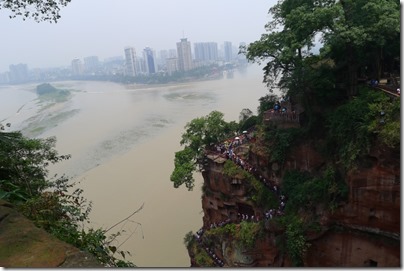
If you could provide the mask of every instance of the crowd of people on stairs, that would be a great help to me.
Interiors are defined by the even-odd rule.
[[[261,181],[264,185],[278,196],[279,202],[278,208],[266,210],[263,217],[245,214],[239,212],[237,216],[237,220],[233,221],[229,218],[224,221],[214,222],[210,226],[205,228],[203,227],[196,232],[195,237],[197,239],[198,243],[208,254],[217,266],[224,267],[224,261],[217,256],[212,249],[211,249],[203,242],[202,237],[206,230],[222,227],[230,223],[240,223],[241,221],[258,222],[271,219],[276,216],[283,216],[285,207],[287,201],[286,196],[282,194],[278,186],[273,182],[263,177],[259,170],[243,159],[235,153],[235,148],[248,142],[253,139],[252,134],[245,131],[242,135],[237,136],[232,140],[227,140],[222,143],[217,144],[214,149],[216,154],[224,158],[232,160],[237,166],[253,175],[257,180]]]

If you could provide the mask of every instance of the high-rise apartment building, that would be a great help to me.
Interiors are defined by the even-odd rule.
[[[171,75],[175,72],[178,71],[178,59],[176,58],[167,58],[166,61],[166,69],[168,74]]]
[[[191,44],[186,38],[182,38],[180,42],[177,43],[178,67],[179,66],[179,71],[187,71],[192,69],[192,61]]]
[[[136,76],[138,73],[137,61],[136,56],[135,48],[131,47],[127,47],[124,49],[125,55],[125,75],[128,76]]]
[[[146,47],[143,51],[143,55],[145,63],[145,69],[147,74],[153,74],[157,72],[157,65],[156,61],[155,52],[154,50],[148,47]]]
[[[168,52],[169,55],[167,56],[170,58],[177,58],[177,50],[175,49],[169,49]]]
[[[11,83],[20,83],[27,82],[29,79],[28,67],[27,64],[23,64],[19,63],[21,64],[11,65],[9,67],[10,72],[9,74],[9,78]]]
[[[217,61],[218,59],[218,47],[217,43],[213,42],[201,42],[197,43],[194,43],[194,48],[195,60],[200,61],[206,62],[210,62]]]
[[[98,70],[100,65],[99,60],[97,56],[89,56],[84,58],[84,69],[85,73],[94,73]]]
[[[157,61],[158,67],[165,67],[166,65],[166,59],[169,58],[168,51],[169,50],[160,50],[159,54],[159,58],[158,56]]]
[[[75,76],[78,76],[83,74],[83,65],[80,59],[73,59],[71,63],[72,70],[72,74]]]
[[[231,62],[233,57],[232,43],[228,41],[225,41],[224,44],[224,61],[227,62]]]

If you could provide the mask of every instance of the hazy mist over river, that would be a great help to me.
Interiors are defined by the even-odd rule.
[[[131,222],[125,223],[126,236],[133,234],[120,249],[128,250],[133,254],[130,260],[140,267],[189,267],[190,261],[182,239],[188,231],[196,231],[202,226],[201,189],[202,178],[200,174],[195,175],[197,182],[192,192],[187,191],[185,187],[175,189],[170,181],[170,175],[174,167],[174,153],[182,148],[179,143],[186,124],[194,118],[204,116],[215,110],[223,112],[227,121],[238,120],[241,109],[248,108],[257,114],[258,99],[269,92],[262,82],[262,69],[257,66],[252,66],[244,73],[235,72],[234,78],[217,80],[155,86],[127,86],[109,82],[73,81],[51,83],[54,87],[71,90],[71,95],[65,102],[39,101],[35,91],[36,84],[0,87],[0,121],[4,124],[11,121],[13,131],[20,128],[27,136],[38,137],[57,136],[56,147],[60,154],[72,154],[72,159],[51,167],[51,173],[65,174],[72,177],[84,189],[86,197],[93,202],[93,209],[90,216],[94,226],[107,228],[127,216],[144,203],[144,208],[131,219],[141,225]]]

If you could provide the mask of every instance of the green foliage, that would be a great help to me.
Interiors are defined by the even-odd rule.
[[[21,15],[24,21],[27,18],[31,18],[38,22],[42,21],[57,22],[60,17],[59,12],[61,7],[65,6],[72,1],[70,0],[48,0],[44,1],[40,0],[32,0],[28,1],[24,0],[2,0],[0,3],[0,9],[6,9],[12,12],[9,17],[14,18]]]
[[[23,192],[21,188],[13,183],[7,180],[0,180],[0,199],[2,199],[11,202],[22,202],[27,200],[27,194]]]
[[[240,126],[239,130],[242,131],[248,130],[250,128],[254,127],[258,122],[258,116],[251,116],[245,120],[241,122],[240,121]]]
[[[23,137],[21,133],[19,132],[12,135],[5,133],[0,133],[0,138],[4,138],[0,142],[0,179],[7,180],[18,186],[21,194],[33,197],[37,196],[50,186],[50,183],[45,180],[48,173],[47,166],[51,163],[53,164],[70,158],[70,155],[58,155],[57,151],[54,148],[56,140],[54,137],[43,139],[30,139]],[[0,187],[7,192],[11,188],[4,186]]]
[[[250,189],[249,194],[251,195],[251,199],[259,206],[265,208],[275,208],[278,204],[276,196],[270,191],[259,181],[252,175],[244,170],[240,168],[231,160],[227,160],[224,164],[223,170],[224,174],[229,175],[227,176],[234,177],[244,179],[250,184]]]
[[[185,126],[186,131],[182,134],[182,139],[180,142],[181,145],[185,145],[192,149],[195,153],[200,154],[204,151],[204,147],[210,146],[211,144],[215,144],[219,142],[229,136],[233,135],[235,131],[228,128],[229,124],[223,119],[224,114],[218,111],[212,111],[210,114],[204,117],[195,118]]]
[[[270,142],[269,149],[269,155],[271,159],[271,162],[276,162],[283,163],[287,155],[289,149],[293,144],[302,134],[300,129],[291,128],[289,129],[270,129],[265,132],[265,141]]]
[[[246,120],[252,116],[253,116],[253,112],[249,109],[248,108],[244,108],[240,113],[239,118],[239,122],[241,123]]]
[[[286,213],[296,213],[302,208],[307,210],[320,204],[324,204],[329,207],[330,210],[333,210],[339,202],[346,199],[348,194],[348,188],[344,180],[341,180],[336,171],[330,166],[323,172],[321,177],[313,177],[306,173],[295,171],[287,171],[283,179],[282,189],[288,196],[288,203],[286,206]]]
[[[116,255],[124,259],[129,255],[131,255],[129,251],[123,251],[119,250],[119,246],[114,245],[117,237],[121,235],[121,232],[107,236],[107,231],[100,228],[96,229],[91,228],[86,231],[82,229],[83,230],[69,231],[76,234],[74,236],[70,236],[72,240],[63,240],[70,243],[80,249],[88,252],[95,256],[99,262],[103,264],[107,267],[136,267],[132,262],[120,259]],[[55,234],[58,238],[63,237],[63,233],[62,235]]]
[[[357,159],[361,156],[368,153],[372,143],[376,139],[387,144],[390,148],[399,147],[400,141],[400,102],[397,100],[391,101],[385,94],[364,88],[360,90],[359,95],[341,106],[328,116],[328,145],[330,152],[339,154],[337,156],[346,168],[354,167]],[[383,117],[380,112],[384,113]]]
[[[286,239],[286,250],[292,261],[295,266],[303,266],[303,258],[308,249],[310,245],[306,241],[304,234],[303,228],[303,224],[302,220],[295,216],[291,217],[286,225],[286,233],[285,231]]]
[[[353,1],[337,1],[333,8],[336,14],[330,24],[329,31],[324,32],[324,45],[323,55],[333,58],[336,64],[336,71],[341,79],[346,84],[345,88],[349,96],[357,95],[357,74],[358,70],[364,71],[364,75],[370,78],[380,79],[383,66],[389,69],[389,72],[394,72],[390,66],[394,59],[400,57],[399,49],[400,45],[400,21],[399,2],[394,0],[379,1],[377,0],[363,0]]]
[[[209,230],[206,234],[206,235],[208,238],[212,238],[214,236],[219,238],[220,239],[224,239],[237,236],[238,232],[238,229],[236,228],[236,224],[231,223],[226,225],[222,227],[217,227]]]
[[[224,174],[228,175],[229,177],[233,177],[246,178],[247,176],[247,172],[246,172],[237,166],[232,160],[229,159],[225,161],[223,169]]]
[[[259,223],[248,222],[243,220],[240,224],[240,228],[238,234],[238,241],[239,241],[241,245],[247,248],[253,248],[257,239],[258,235],[260,231],[260,227]]]
[[[279,97],[275,95],[271,94],[268,94],[260,98],[259,99],[259,105],[257,109],[258,113],[258,119],[262,121],[263,117],[263,113],[268,110],[274,108],[275,103],[279,100]]]
[[[182,138],[180,144],[185,146],[183,150],[176,152],[174,161],[175,167],[169,179],[174,183],[174,187],[177,188],[183,184],[185,184],[188,190],[192,190],[194,186],[194,179],[192,174],[197,168],[197,166],[202,167],[202,163],[204,155],[205,149],[229,137],[233,136],[239,126],[234,122],[227,123],[223,118],[224,117],[223,113],[216,111],[212,111],[210,114],[204,117],[195,118],[185,126],[186,131],[182,134]]]
[[[401,108],[401,104],[400,99],[392,99],[387,96],[380,93],[374,94],[374,99],[370,100],[368,106],[368,113],[370,122],[368,126],[369,132],[377,135],[377,139],[385,144],[391,148],[400,148],[401,130],[401,114],[400,110]],[[383,115],[380,113],[383,112]]]
[[[192,231],[189,231],[185,236],[183,241],[187,249],[191,249],[189,248],[193,245],[194,241],[194,235]]]
[[[380,78],[383,66],[387,72],[395,72],[393,63],[400,58],[400,10],[399,2],[395,0],[377,1],[379,0],[338,1],[322,0],[318,1],[304,0],[300,1],[290,0],[280,1],[269,10],[272,19],[266,25],[266,33],[262,34],[260,39],[241,48],[249,61],[261,63],[265,61],[264,74],[264,81],[272,90],[277,88],[285,92],[295,102],[303,106],[309,118],[315,116],[314,110],[321,108],[328,110],[330,104],[334,104],[342,98],[342,94],[356,95],[358,82],[357,77],[358,71],[363,71],[361,75],[371,78]],[[319,55],[312,50],[316,36],[323,36]]]
[[[48,94],[50,93],[54,93],[58,91],[55,87],[48,83],[44,83],[39,85],[36,87],[37,94],[42,95]]]
[[[41,99],[53,100],[57,102],[61,102],[66,101],[69,95],[70,97],[70,92],[71,91],[58,89],[48,83],[43,83],[45,84],[38,85],[36,89],[37,92]]]
[[[227,239],[231,239],[236,241],[239,245],[244,247],[250,249],[254,247],[256,241],[259,237],[263,233],[261,224],[252,222],[242,221],[239,225],[231,223],[226,225],[222,227],[218,227],[207,231],[204,236],[209,240],[216,240],[216,238],[220,240]]]
[[[279,205],[278,200],[275,194],[268,189],[264,184],[257,180],[256,180],[251,174],[249,179],[253,189],[251,192],[252,196],[252,200],[259,206],[265,209],[268,209],[275,208]]]
[[[201,250],[198,251],[195,256],[195,260],[197,265],[203,267],[214,267],[215,265],[215,264],[206,251],[201,249]]]
[[[171,181],[174,183],[174,187],[177,188],[183,184],[185,184],[188,190],[192,190],[194,185],[193,173],[196,169],[195,158],[195,154],[190,147],[185,147],[184,149],[175,153],[175,159],[174,161],[175,167],[170,177]]]
[[[43,139],[33,139],[25,138],[20,132],[6,133],[0,132],[0,197],[14,204],[16,208],[36,224],[59,239],[91,253],[104,265],[114,267],[134,267],[133,263],[119,259],[116,255],[124,259],[129,252],[120,250],[114,244],[121,232],[107,236],[107,232],[114,227],[107,230],[101,229],[92,229],[84,230],[84,225],[89,222],[89,215],[92,205],[82,196],[83,190],[79,188],[74,188],[75,184],[70,183],[68,178],[63,176],[49,180],[47,167],[51,163],[56,163],[68,159],[70,155],[59,155],[54,148],[56,141],[55,137]]]

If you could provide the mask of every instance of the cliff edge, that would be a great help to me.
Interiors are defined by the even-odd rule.
[[[55,238],[43,230],[38,228],[29,220],[15,210],[13,205],[0,199],[0,266],[8,268],[22,268],[26,267],[35,268],[51,268],[60,267],[65,268],[69,267],[76,268],[98,268],[102,267],[93,256]]]

